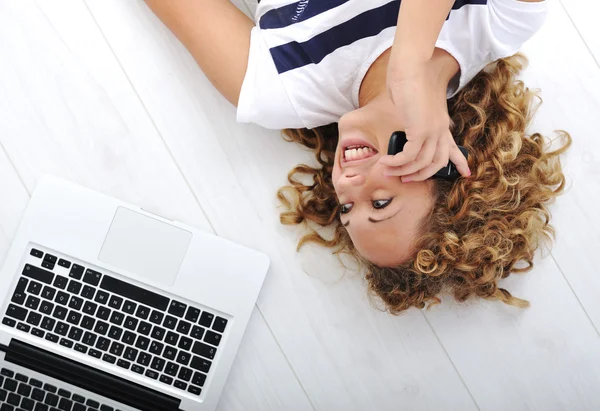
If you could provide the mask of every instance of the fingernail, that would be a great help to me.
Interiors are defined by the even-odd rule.
[[[472,176],[471,175],[471,172],[470,168],[467,169],[468,177]]]
[[[407,183],[412,181],[413,180],[409,178],[406,178],[402,179],[402,181],[403,183]]]

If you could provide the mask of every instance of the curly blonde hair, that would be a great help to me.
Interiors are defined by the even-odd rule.
[[[278,190],[278,198],[288,209],[280,215],[281,223],[289,225],[302,224],[310,221],[320,226],[333,228],[333,236],[325,237],[313,229],[300,240],[298,247],[311,242],[334,248],[336,253],[349,253],[365,268],[369,290],[380,297],[390,313],[397,314],[411,307],[423,308],[440,302],[439,294],[449,291],[460,303],[473,296],[502,301],[513,306],[526,307],[529,302],[515,297],[498,285],[499,280],[514,272],[521,273],[532,270],[534,254],[543,240],[551,243],[556,234],[549,222],[551,215],[547,207],[564,191],[565,179],[559,157],[571,144],[569,133],[561,132],[563,146],[550,152],[550,143],[538,132],[528,137],[525,132],[535,110],[533,103],[537,95],[516,78],[527,60],[520,54],[496,62],[477,75],[449,104],[455,140],[469,151],[469,165],[473,173],[471,179],[460,178],[455,181],[434,180],[433,189],[434,206],[422,225],[412,258],[393,268],[379,267],[367,261],[358,254],[339,218],[339,207],[331,176],[338,137],[337,124],[311,129],[283,130],[284,138],[314,150],[319,167],[300,165],[291,170],[288,176],[289,185]],[[308,186],[302,182],[302,176],[312,177],[313,183]]]

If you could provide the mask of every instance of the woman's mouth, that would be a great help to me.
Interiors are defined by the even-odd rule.
[[[360,145],[354,145],[346,148],[343,153],[344,159],[347,162],[365,159],[373,156],[377,154],[377,151],[372,148],[368,146]]]

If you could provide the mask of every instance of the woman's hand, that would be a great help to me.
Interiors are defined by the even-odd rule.
[[[388,69],[387,88],[399,118],[405,126],[405,131],[408,141],[404,147],[403,151],[393,156],[389,155],[382,158],[379,162],[390,167],[388,175],[395,176],[401,176],[403,182],[416,181],[422,181],[430,177],[447,165],[449,160],[453,162],[461,175],[467,177],[471,174],[468,165],[467,160],[458,148],[450,132],[450,120],[447,107],[446,92],[448,80],[441,76],[438,67],[430,61],[409,68],[395,69],[391,63]]]

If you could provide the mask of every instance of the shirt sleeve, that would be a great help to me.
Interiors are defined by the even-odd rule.
[[[460,68],[460,74],[449,84],[448,98],[453,97],[487,65],[501,58],[514,55],[528,39],[532,37],[542,26],[546,18],[548,0],[537,2],[525,2],[518,0],[488,0],[486,6],[465,6],[453,11],[441,30],[436,46],[447,51],[458,61]]]
[[[254,123],[270,129],[303,128],[304,125],[294,108],[280,79],[259,27],[252,28],[249,55],[248,66],[240,93],[237,110],[237,121],[241,123]]]

